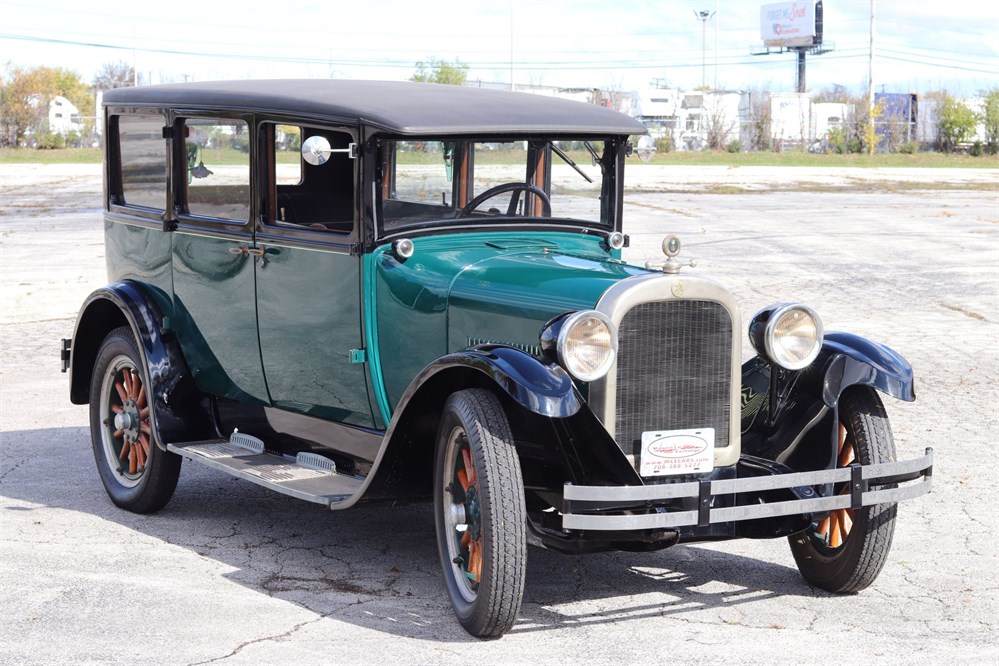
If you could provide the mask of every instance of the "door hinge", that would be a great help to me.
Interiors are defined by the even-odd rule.
[[[362,364],[366,362],[366,349],[350,349],[350,362],[353,364]]]

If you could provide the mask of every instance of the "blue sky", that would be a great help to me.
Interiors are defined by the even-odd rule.
[[[105,61],[133,61],[139,72],[153,83],[189,80],[284,77],[406,79],[412,75],[416,61],[432,58],[468,63],[470,80],[543,84],[552,86],[631,90],[646,87],[655,79],[687,89],[706,83],[729,89],[794,90],[796,69],[793,55],[751,56],[751,50],[761,46],[760,7],[774,0],[548,0],[544,2],[521,0],[415,2],[411,0],[302,0],[223,2],[177,0],[167,3],[110,0],[100,3],[58,0],[0,1],[0,64],[61,66],[76,70],[88,81]],[[930,0],[876,0],[876,38],[875,83],[878,90],[923,92],[942,88],[962,96],[999,86],[999,2]],[[825,0],[825,39],[834,49],[825,55],[807,57],[808,89],[817,90],[838,84],[858,92],[866,90],[871,0]],[[698,10],[717,12],[705,25],[695,18]]]

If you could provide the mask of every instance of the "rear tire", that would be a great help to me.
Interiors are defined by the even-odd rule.
[[[177,484],[181,463],[180,456],[157,448],[152,434],[147,379],[130,327],[118,327],[106,336],[98,352],[90,389],[90,415],[92,444],[99,475],[112,502],[121,508],[137,513],[151,513],[159,510],[170,500]]]
[[[843,509],[831,511],[828,517],[813,524],[808,530],[789,537],[792,552],[801,575],[812,585],[831,592],[848,594],[858,592],[874,582],[886,562],[893,538],[897,508],[895,503],[873,505],[857,510]],[[845,467],[856,460],[863,465],[894,461],[896,456],[892,433],[882,402],[874,389],[859,387],[844,394],[840,401],[840,444],[838,466]],[[837,488],[835,492],[849,492],[848,488]]]
[[[445,404],[438,432],[435,468],[434,497],[438,548],[449,598],[460,624],[471,634],[478,637],[499,637],[512,626],[520,609],[526,574],[526,514],[523,481],[511,429],[505,413],[495,394],[483,389],[467,389],[452,394]]]

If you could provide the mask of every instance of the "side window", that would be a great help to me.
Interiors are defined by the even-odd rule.
[[[348,234],[353,230],[355,213],[354,200],[356,160],[349,157],[347,149],[354,140],[349,133],[317,128],[268,123],[261,126],[262,145],[272,152],[268,160],[271,168],[267,220],[269,224]],[[330,151],[323,154],[324,158],[313,164],[302,160],[302,145],[312,137],[320,138]]]
[[[554,216],[601,222],[603,176],[602,170],[609,160],[604,141],[591,140],[587,141],[554,141],[551,158],[550,189],[550,199]],[[560,152],[573,162],[575,166],[571,165],[557,153]],[[580,172],[587,174],[589,181],[583,176]]]
[[[166,206],[167,180],[167,144],[163,137],[164,117],[156,115],[125,115],[117,117],[117,134],[119,143],[121,195],[120,203],[163,211]]]
[[[186,209],[189,214],[242,222],[249,221],[250,193],[250,139],[248,126],[244,121],[224,119],[185,119]]]
[[[452,198],[454,174],[453,170],[455,146],[454,142],[428,141],[398,141],[387,145],[390,151],[394,146],[394,173],[391,180],[392,189],[387,198],[403,201],[448,206]]]
[[[276,171],[276,185],[300,185],[302,181],[302,161],[301,154],[302,132],[300,127],[288,125],[276,125],[274,143]]]

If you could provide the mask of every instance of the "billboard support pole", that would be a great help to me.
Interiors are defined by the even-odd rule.
[[[806,93],[806,51],[803,49],[797,49],[797,93]]]

